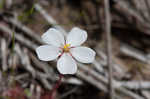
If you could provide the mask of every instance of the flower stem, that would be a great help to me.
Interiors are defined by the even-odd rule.
[[[62,82],[63,75],[61,74],[59,74],[59,79],[56,84],[51,91],[50,96],[50,98],[48,99],[54,99],[56,91],[60,86]]]

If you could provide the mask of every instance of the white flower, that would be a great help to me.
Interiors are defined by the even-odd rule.
[[[94,61],[96,52],[94,51],[90,48],[79,46],[82,44],[87,40],[87,32],[79,28],[75,27],[69,32],[69,33],[67,37],[66,38],[62,35],[60,31],[54,28],[50,28],[47,32],[42,35],[42,38],[45,43],[47,43],[47,45],[44,45],[37,48],[36,51],[37,54],[39,59],[43,61],[49,61],[53,60],[58,59],[57,63],[57,67],[58,71],[62,74],[72,74],[76,73],[77,69],[77,65],[75,59],[80,62],[83,63],[90,63]]]

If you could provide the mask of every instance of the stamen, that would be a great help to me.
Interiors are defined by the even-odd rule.
[[[69,51],[70,47],[69,49],[70,45],[71,44],[65,44],[63,48],[64,53],[65,52],[69,52]]]

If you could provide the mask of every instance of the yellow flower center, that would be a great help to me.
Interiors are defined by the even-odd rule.
[[[71,44],[65,44],[63,47],[63,51],[65,52],[69,52],[69,51],[70,47],[69,49],[70,45]]]

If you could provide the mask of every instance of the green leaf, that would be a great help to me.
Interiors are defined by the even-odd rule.
[[[15,42],[15,32],[12,32],[12,43],[11,52],[13,53],[14,52]]]
[[[23,21],[30,21],[29,15],[30,17],[31,13],[32,15],[34,11],[34,3],[31,8],[29,10],[25,11],[18,16],[18,20]]]
[[[5,0],[0,0],[0,8],[1,10],[4,6],[5,2]]]
[[[25,89],[24,92],[25,93],[27,97],[31,97],[32,95],[32,94],[29,89]]]

